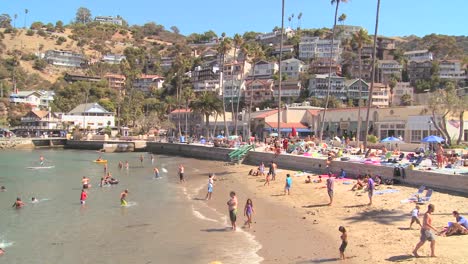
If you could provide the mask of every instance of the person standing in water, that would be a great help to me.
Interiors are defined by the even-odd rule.
[[[424,215],[423,219],[423,223],[422,227],[420,231],[421,235],[420,236],[420,241],[416,246],[412,253],[415,257],[419,257],[417,251],[424,245],[426,241],[430,241],[431,255],[431,257],[436,257],[435,252],[435,235],[430,231],[432,230],[436,232],[437,233],[438,232],[434,227],[432,224],[433,220],[432,215],[435,209],[435,206],[433,204],[429,204],[428,207],[427,211]]]
[[[244,216],[248,217],[247,218],[247,220],[244,225],[248,225],[249,229],[251,227],[252,221],[252,217],[254,213],[253,203],[251,199],[249,199],[251,198],[247,199],[246,204],[244,210]]]
[[[227,203],[228,207],[232,230],[235,231],[236,229],[237,211],[237,207],[238,203],[236,195],[237,194],[233,191],[231,191],[230,194],[230,198]]]
[[[178,168],[178,172],[180,181],[180,183],[185,183],[185,180],[184,175],[185,169],[183,165],[181,163]]]
[[[85,204],[88,196],[86,191],[84,190],[86,189],[82,189],[80,197],[80,204],[83,205]]]
[[[120,194],[120,198],[121,206],[127,206],[128,204],[126,200],[128,195],[128,189],[126,189]]]
[[[140,156],[139,160],[140,158],[141,167],[143,167],[144,156],[142,155],[140,155]]]
[[[125,169],[129,170],[127,169],[129,169],[129,165],[128,161],[125,161]]]
[[[154,164],[155,158],[154,160],[154,156],[155,155],[151,154],[151,164]]]
[[[154,173],[154,178],[159,178],[160,176],[160,174],[158,168],[155,167],[153,171]]]
[[[25,205],[23,201],[22,202],[21,198],[18,197],[12,206],[12,207],[17,209],[21,208]]]
[[[118,167],[120,170],[123,169],[123,163],[124,162],[120,161],[119,160]]]
[[[40,166],[43,166],[44,164],[44,160],[45,160],[43,156],[41,155],[39,159],[40,159]]]
[[[211,200],[214,184],[214,174],[210,173],[209,175],[208,184],[208,191],[206,195],[205,200]]]

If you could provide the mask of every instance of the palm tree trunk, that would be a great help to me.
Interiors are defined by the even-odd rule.
[[[178,137],[180,137],[182,135],[181,130],[181,123],[180,108],[181,110],[180,101],[180,93],[181,95],[180,86],[180,77],[178,77],[179,79],[179,84],[178,82],[176,90],[177,96],[177,101],[179,114],[178,121]]]
[[[359,77],[359,84],[358,107],[357,126],[356,141],[358,146],[360,146],[360,142],[361,124],[361,108],[362,88],[362,49],[360,46],[358,50],[359,69],[358,73]]]
[[[205,121],[206,133],[205,131],[206,135],[206,140],[210,139],[209,138],[210,131],[209,126],[209,118],[210,114],[205,114]]]
[[[185,111],[186,109],[185,114],[185,138],[187,137],[188,125],[188,99],[186,102]]]
[[[329,77],[327,91],[325,105],[322,117],[320,130],[319,139],[320,143],[322,142],[324,126],[325,122],[326,115],[328,108],[331,86],[332,65],[333,57],[335,32],[336,28],[338,11],[339,7],[339,1],[336,1],[336,6],[334,20],[334,24],[332,32],[331,51],[330,50],[329,65]]]
[[[234,83],[234,64],[237,64],[236,60],[237,54],[237,48],[235,45],[234,52],[234,58],[233,65],[231,71],[231,113],[232,117],[231,122],[237,123],[237,113],[235,116],[234,107],[234,89],[233,91]],[[237,128],[235,125],[234,135],[237,135]]]
[[[241,89],[242,83],[244,80],[245,61],[245,58],[244,57],[243,66],[241,70],[241,78],[239,86],[239,88],[237,96],[236,116],[235,125],[235,130],[237,136],[238,120],[237,116],[239,112],[239,108],[241,96]],[[243,135],[243,138],[245,138],[245,135]]]
[[[459,135],[457,141],[457,145],[460,145],[463,137],[464,131],[464,119],[463,119],[465,111],[463,109],[461,112],[460,110],[459,119],[460,126],[459,129]]]
[[[374,41],[373,46],[372,70],[371,73],[371,85],[369,91],[369,96],[367,104],[366,121],[366,132],[364,140],[364,151],[368,150],[367,149],[368,139],[367,135],[369,127],[370,119],[369,120],[370,114],[370,109],[372,105],[373,93],[374,84],[375,80],[375,74],[376,52],[377,39],[378,29],[379,16],[380,8],[380,0],[377,0],[377,8],[376,15],[375,30],[373,40]]]
[[[248,124],[248,135],[247,139],[248,137],[249,141],[252,135],[251,128],[251,114],[253,105],[253,83],[255,80],[255,63],[254,61],[253,69],[252,74],[253,72],[253,80],[251,84],[251,91],[249,107]]]
[[[223,79],[224,79],[223,73],[224,69],[224,54],[222,54],[221,60],[221,64],[220,68],[221,74],[220,78],[221,84],[222,97],[223,113],[223,118],[225,133],[226,136],[229,136],[229,132],[227,123],[226,118],[226,109],[225,96],[224,83]]]
[[[216,111],[215,116],[215,122],[213,130],[213,133],[212,133],[215,138],[216,136],[217,122],[218,117],[218,113]]]

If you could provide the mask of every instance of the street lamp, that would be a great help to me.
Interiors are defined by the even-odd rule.
[[[428,136],[430,136],[431,132],[431,126],[433,123],[433,122],[431,119],[427,122],[429,127]]]

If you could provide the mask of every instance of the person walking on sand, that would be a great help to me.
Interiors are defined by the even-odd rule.
[[[285,175],[287,176],[286,178],[285,185],[284,194],[290,195],[290,189],[292,185],[292,177],[291,179],[290,174]]]
[[[372,199],[374,194],[375,186],[374,180],[370,176],[366,176],[367,180],[367,187],[369,200],[369,204],[367,205],[372,205]]]
[[[178,171],[180,183],[185,183],[185,180],[184,175],[185,169],[183,165],[181,164],[179,164]]]
[[[259,172],[260,176],[265,176],[265,166],[263,162],[261,162],[259,166]]]
[[[267,185],[269,186],[270,184],[271,173],[269,171],[265,177],[265,181],[264,186]]]
[[[416,246],[412,253],[415,257],[419,257],[417,251],[424,245],[426,241],[430,241],[431,255],[431,257],[436,257],[435,252],[435,237],[434,233],[431,232],[431,230],[435,231],[437,234],[437,230],[432,225],[433,221],[432,214],[435,210],[435,206],[433,204],[429,204],[428,207],[427,211],[424,215],[423,220],[423,224],[421,230],[420,241]]]
[[[154,160],[154,156],[152,153],[150,157],[151,157],[151,164],[154,164],[155,158]]]
[[[208,184],[208,190],[206,195],[205,200],[211,200],[214,184],[214,174],[210,173],[209,175]]]
[[[80,197],[80,203],[81,205],[85,205],[86,201],[88,196],[86,191],[84,190],[86,189],[82,189]]]
[[[246,204],[244,210],[244,216],[248,217],[247,218],[247,220],[244,225],[248,225],[249,229],[251,227],[252,221],[252,217],[254,213],[254,209],[252,200],[249,198],[248,200],[247,198]]]
[[[129,162],[127,161],[125,161],[125,169],[128,170],[129,168]]]
[[[230,198],[227,203],[229,212],[229,216],[231,223],[231,227],[234,232],[236,229],[237,211],[237,207],[238,203],[236,195],[237,194],[233,191],[231,191],[230,194]]]
[[[139,157],[140,161],[141,167],[143,167],[144,156],[142,155],[140,155],[140,159]]]
[[[409,228],[412,229],[413,222],[414,223],[416,222],[422,229],[422,226],[419,220],[419,209],[420,209],[419,205],[415,205],[417,206],[411,211],[411,220]]]
[[[342,233],[340,237],[342,242],[339,248],[340,254],[340,259],[343,260],[345,259],[345,251],[348,244],[347,236],[347,232],[344,226],[340,226],[339,229],[340,232]]]
[[[438,143],[437,146],[436,154],[437,164],[437,168],[443,168],[444,156],[444,150],[441,143]]]
[[[277,164],[275,162],[271,161],[269,168],[269,172],[271,175],[271,179],[273,182],[276,178]]]
[[[333,180],[332,175],[329,171],[328,176],[329,176],[326,182],[328,196],[329,196],[330,201],[328,205],[331,206],[333,202],[334,190],[334,178]]]
[[[128,204],[128,202],[126,201],[128,194],[128,189],[125,189],[120,195],[120,200],[121,206],[127,206]]]

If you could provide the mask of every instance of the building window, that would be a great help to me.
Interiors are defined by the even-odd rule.
[[[411,142],[414,143],[419,143],[421,140],[421,130],[412,130],[411,133]]]

